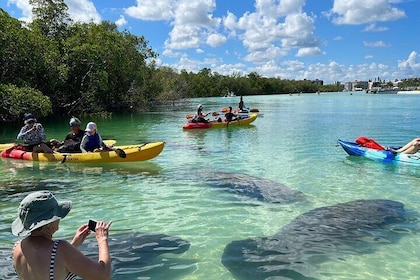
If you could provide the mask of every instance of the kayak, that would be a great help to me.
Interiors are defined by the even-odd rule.
[[[338,143],[349,155],[354,156],[361,156],[366,158],[384,163],[391,164],[397,164],[395,165],[404,164],[409,165],[420,166],[420,153],[412,154],[396,153],[386,150],[380,150],[366,147],[354,142],[344,141],[339,139]]]
[[[190,122],[186,123],[183,127],[183,129],[200,129],[219,128],[235,126],[242,126],[247,125],[251,123],[256,119],[258,115],[253,113],[248,116],[244,118],[230,122],[227,126],[227,124],[226,120],[221,121],[219,122],[215,120],[214,121],[210,121],[206,123],[200,122],[198,123],[194,122]]]
[[[85,153],[34,153],[12,148],[1,152],[1,156],[4,158],[8,158],[32,161],[48,162],[75,163],[96,163],[119,162],[126,162],[143,161],[151,159],[159,155],[162,151],[164,147],[165,142],[156,142],[137,145],[115,146],[114,148],[123,150],[125,154],[124,158],[115,151],[109,151]]]

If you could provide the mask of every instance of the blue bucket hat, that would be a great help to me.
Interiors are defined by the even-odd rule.
[[[29,113],[26,113],[24,116],[24,123],[26,124],[32,121],[35,121],[36,123],[36,118],[33,114]]]
[[[55,221],[65,217],[69,212],[72,205],[72,201],[58,201],[52,193],[48,191],[38,191],[30,194],[25,197],[20,204],[18,211],[18,218],[15,219],[12,224],[12,233],[17,236],[25,236],[34,230]]]

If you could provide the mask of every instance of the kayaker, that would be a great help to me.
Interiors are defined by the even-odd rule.
[[[26,113],[24,116],[24,125],[17,136],[17,140],[23,140],[23,147],[26,151],[30,152],[51,153],[55,152],[45,143],[46,138],[46,134],[44,129],[41,123],[38,123],[36,117],[30,113]]]
[[[244,111],[247,112],[245,105],[244,104],[243,97],[241,94],[240,99],[240,100],[238,104],[239,111],[242,112]]]
[[[232,113],[232,108],[233,107],[229,106],[229,110],[228,113],[225,114],[226,122],[227,122],[227,126],[228,126],[230,122],[237,120],[238,120],[238,116],[236,114]]]
[[[109,146],[104,143],[101,136],[100,135],[97,130],[97,125],[93,122],[89,122],[86,127],[84,136],[83,137],[81,141],[80,148],[83,153],[89,152],[93,152],[106,151],[113,150]]]
[[[72,203],[71,201],[58,201],[52,193],[48,191],[37,191],[29,194],[21,201],[18,212],[18,216],[12,224],[12,233],[17,236],[28,236],[16,243],[13,249],[13,264],[17,274],[20,279],[65,279],[69,280],[74,279],[78,276],[84,279],[111,279],[111,260],[109,252],[108,241],[109,228],[113,222],[107,224],[102,221],[97,221],[95,229],[95,236],[98,243],[99,257],[97,262],[89,258],[83,254],[77,249],[91,233],[87,223],[78,228],[71,242],[63,240],[53,240],[53,235],[59,228],[60,219],[64,218],[70,211]]]
[[[57,151],[62,152],[81,152],[80,147],[85,131],[81,129],[80,130],[81,122],[78,118],[73,116],[70,120],[69,123],[70,126],[72,131],[67,134],[65,139],[57,149]]]
[[[209,113],[205,114],[203,111],[203,106],[200,104],[199,103],[197,110],[197,112],[192,121],[193,122],[209,123],[208,122],[208,120],[204,118],[211,113]]]
[[[416,138],[414,139],[402,147],[398,149],[393,149],[390,147],[387,148],[387,150],[389,150],[395,153],[414,154],[417,153],[420,149],[420,138]]]

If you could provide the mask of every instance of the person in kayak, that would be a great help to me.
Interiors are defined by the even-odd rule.
[[[98,262],[86,256],[77,249],[91,233],[87,223],[79,227],[71,242],[63,240],[53,240],[53,235],[59,228],[60,220],[68,214],[72,205],[72,201],[58,201],[54,195],[49,191],[44,190],[30,193],[21,201],[18,212],[18,216],[12,223],[12,233],[17,236],[26,236],[23,240],[17,241],[13,249],[13,265],[17,274],[20,279],[65,279],[69,280],[74,279],[78,276],[84,279],[111,279],[112,270],[108,242],[109,228],[113,222],[106,223],[102,221],[97,221],[95,229],[95,235],[98,245]]]
[[[398,149],[393,149],[390,147],[387,148],[387,150],[389,150],[394,153],[414,154],[420,150],[420,138],[416,138],[414,139],[402,147]]]
[[[103,142],[102,138],[99,133],[98,133],[96,124],[93,122],[89,122],[86,127],[84,135],[81,141],[80,148],[80,150],[84,153],[88,152],[92,152],[107,151],[112,150],[112,148],[108,146]]]
[[[81,152],[80,145],[82,141],[83,136],[85,135],[85,131],[80,128],[81,124],[81,122],[78,118],[73,116],[70,120],[69,123],[71,130],[66,136],[64,142],[60,143],[59,147],[56,150],[60,152]]]
[[[199,104],[197,109],[197,113],[196,114],[192,120],[192,122],[208,123],[208,120],[204,118],[210,113],[205,114],[203,111],[203,106],[200,104]]]
[[[243,97],[241,94],[240,98],[240,102],[239,100],[238,107],[240,112],[248,112],[244,104]]]
[[[226,125],[228,126],[230,122],[234,121],[239,120],[239,118],[236,114],[232,113],[232,108],[233,107],[229,106],[229,110],[228,113],[225,114],[226,121]]]
[[[53,149],[47,146],[45,142],[46,138],[46,134],[44,129],[41,123],[38,123],[36,117],[30,113],[26,113],[24,116],[24,125],[17,136],[17,140],[23,140],[23,147],[26,151],[30,152],[45,153],[54,153]]]

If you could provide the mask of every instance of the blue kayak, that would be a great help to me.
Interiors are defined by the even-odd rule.
[[[338,142],[341,146],[349,155],[354,156],[362,156],[369,159],[385,163],[398,165],[401,164],[420,166],[420,153],[413,154],[393,153],[391,151],[383,150],[379,150],[368,148],[357,143],[353,142],[344,141],[339,139]]]

